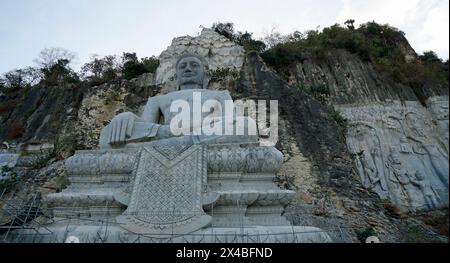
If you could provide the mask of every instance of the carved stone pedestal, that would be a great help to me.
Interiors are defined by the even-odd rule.
[[[311,227],[292,226],[282,215],[285,207],[294,197],[294,191],[278,189],[273,180],[283,161],[283,156],[276,148],[259,146],[257,142],[248,141],[244,143],[219,143],[215,140],[205,143],[192,135],[174,140],[160,141],[131,145],[119,150],[79,151],[65,162],[71,183],[69,187],[60,193],[49,195],[44,201],[55,217],[66,219],[48,226],[54,234],[47,237],[36,237],[51,242],[60,242],[72,235],[77,236],[80,242],[170,242],[330,242],[330,238],[324,231]]]

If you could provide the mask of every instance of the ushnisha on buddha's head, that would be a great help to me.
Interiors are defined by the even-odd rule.
[[[178,90],[193,89],[201,89],[206,88],[206,84],[207,84],[205,76],[205,63],[201,57],[195,54],[190,53],[186,53],[181,56],[178,60],[176,64],[176,68],[177,84]]]

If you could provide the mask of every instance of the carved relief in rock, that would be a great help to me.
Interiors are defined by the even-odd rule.
[[[347,132],[347,143],[349,150],[353,157],[363,186],[376,192],[380,197],[387,198],[400,207],[408,210],[427,209],[448,205],[449,174],[448,155],[448,102],[444,102],[440,99],[435,100],[431,99],[427,109],[417,102],[395,102],[364,106],[347,106],[339,108],[345,118],[349,120],[350,126]]]

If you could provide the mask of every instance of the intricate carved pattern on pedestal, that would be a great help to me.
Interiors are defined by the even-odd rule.
[[[123,224],[122,227],[135,233],[149,234],[155,236],[169,234],[186,234],[208,225],[211,220],[210,216],[206,215],[202,208],[202,189],[206,177],[205,160],[206,150],[204,146],[196,145],[160,145],[143,147],[140,152],[134,178],[134,185],[130,203],[123,216],[118,217],[118,222]]]

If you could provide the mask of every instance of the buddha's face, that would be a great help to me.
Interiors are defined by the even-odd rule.
[[[203,86],[204,70],[203,63],[198,58],[194,57],[185,57],[178,62],[176,72],[177,70],[177,79],[178,85],[182,90],[184,86],[189,86],[191,87],[199,84],[201,89]]]

